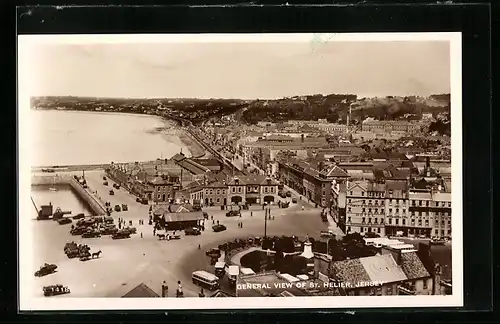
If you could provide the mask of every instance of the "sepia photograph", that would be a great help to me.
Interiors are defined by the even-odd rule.
[[[168,309],[335,308],[344,307],[428,307],[463,306],[461,71],[461,33],[338,33],[330,34],[222,34],[18,35],[19,227],[19,310]]]

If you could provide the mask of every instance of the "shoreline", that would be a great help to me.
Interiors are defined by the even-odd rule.
[[[53,109],[33,109],[31,110],[40,111],[60,111],[68,113],[87,113],[108,115],[117,114],[139,117],[147,117],[154,118],[162,122],[164,128],[156,132],[161,135],[165,141],[170,142],[179,147],[186,156],[194,158],[200,158],[208,154],[207,153],[202,145],[195,139],[190,136],[189,133],[184,130],[179,126],[177,121],[166,117],[154,114],[127,113],[121,112],[73,110]],[[55,169],[54,172],[60,172],[104,169],[111,163],[98,162],[94,162],[96,163],[61,165],[43,165],[31,166],[31,172],[40,172],[44,169]],[[155,160],[141,160],[141,162],[150,162]],[[127,163],[132,161],[120,161],[120,163]]]

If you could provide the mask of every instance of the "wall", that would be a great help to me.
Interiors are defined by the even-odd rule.
[[[82,187],[73,177],[69,176],[53,175],[48,176],[31,176],[31,186],[43,185],[62,184],[67,184],[73,189],[80,199],[84,200],[88,205],[90,209],[94,215],[105,215],[105,209],[100,202]]]

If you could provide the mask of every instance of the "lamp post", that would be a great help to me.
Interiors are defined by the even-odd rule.
[[[265,209],[265,222],[264,226],[265,224],[264,229],[264,238],[267,238],[267,223],[268,213],[268,209]],[[265,202],[264,204],[266,204]]]

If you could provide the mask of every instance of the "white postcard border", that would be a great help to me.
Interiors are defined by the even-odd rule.
[[[19,311],[54,310],[134,310],[257,309],[346,308],[429,307],[463,306],[463,278],[462,201],[463,197],[462,170],[462,77],[461,32],[451,33],[360,33],[294,34],[193,34],[185,35],[131,34],[109,35],[24,35],[18,36],[18,62],[27,62],[30,46],[34,44],[45,43],[58,44],[106,43],[209,42],[317,42],[384,41],[450,41],[450,47],[452,150],[452,262],[453,294],[448,296],[367,296],[315,297],[231,298],[76,298],[71,297],[53,298],[29,298],[33,280],[32,272],[33,266],[31,255],[33,240],[31,233],[31,219],[19,215],[28,215],[31,206],[30,195],[31,154],[30,139],[34,131],[29,119],[30,95],[29,83],[29,67],[18,63],[18,100],[19,172],[18,176],[19,190],[19,213],[18,218],[19,230]]]

